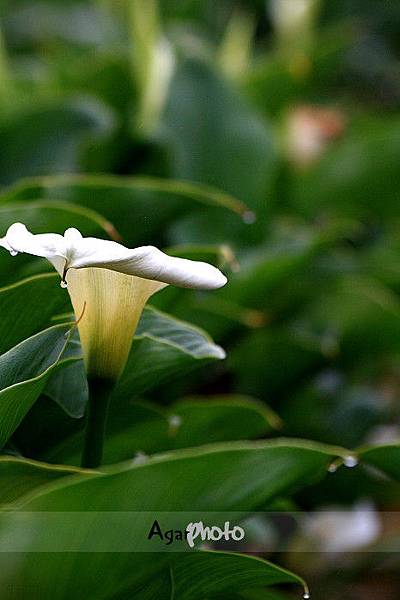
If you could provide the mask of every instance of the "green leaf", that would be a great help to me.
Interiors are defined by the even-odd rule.
[[[57,370],[53,373],[48,382],[44,391],[45,394],[56,402],[66,411],[68,415],[77,418],[83,417],[88,399],[88,384],[87,379],[78,332],[76,329],[71,336],[62,356],[63,361],[69,360],[70,364],[65,365],[62,370]]]
[[[49,107],[36,107],[0,124],[0,134],[3,146],[7,151],[2,153],[0,160],[0,181],[4,184],[11,183],[21,177],[54,173],[79,169],[79,154],[83,143],[86,138],[103,136],[109,133],[113,127],[113,115],[101,102],[80,98],[73,101]]]
[[[216,360],[225,359],[225,353],[219,346],[215,345],[205,332],[187,323],[175,319],[155,309],[148,307],[144,310],[140,320],[125,369],[113,395],[115,398],[139,395],[148,390],[161,387],[164,383],[182,374]]]
[[[71,324],[54,326],[25,340],[4,354],[0,358],[0,448],[5,444],[44,389],[50,376],[58,365],[62,364],[61,358],[68,342]],[[68,365],[68,360],[63,362]]]
[[[166,411],[152,405],[135,402],[127,403],[124,399],[111,405],[106,431],[103,464],[111,464],[132,458],[138,453],[150,454],[176,448],[192,447],[214,442],[256,438],[269,433],[272,427],[279,426],[279,417],[264,405],[250,398],[238,396],[223,396],[219,397],[189,398],[174,404]],[[79,465],[81,450],[83,443],[83,431],[79,431],[39,457],[43,460],[68,464]]]
[[[173,244],[189,243],[210,243],[257,244],[262,242],[270,215],[277,164],[274,134],[269,125],[248,105],[243,97],[207,63],[197,58],[190,58],[179,65],[171,85],[169,98],[164,116],[164,124],[172,171],[175,177],[193,180],[217,186],[245,202],[252,211],[244,215],[245,226],[229,214],[208,210],[181,216],[169,226],[169,239]]]
[[[328,466],[336,456],[344,457],[347,452],[337,448],[291,440],[277,440],[270,442],[221,444],[194,450],[177,451],[158,456],[141,463],[129,463],[90,475],[76,474],[40,486],[17,502],[23,512],[23,528],[18,527],[18,512],[6,516],[6,529],[0,528],[0,544],[10,540],[21,547],[17,565],[11,569],[4,553],[0,553],[2,587],[4,599],[15,598],[18,587],[33,589],[35,598],[58,600],[69,595],[74,597],[85,592],[93,597],[111,598],[121,596],[153,580],[156,573],[163,571],[168,553],[162,552],[155,554],[121,552],[117,554],[100,551],[107,548],[107,544],[122,544],[125,549],[146,539],[148,531],[143,513],[135,513],[131,511],[145,511],[153,520],[155,511],[166,511],[179,516],[179,511],[187,511],[191,514],[197,511],[250,511],[264,505],[274,497],[305,487],[324,476]],[[73,511],[89,511],[88,527],[63,526],[61,531],[54,531],[48,521],[48,511],[67,511],[65,524],[74,522]],[[87,559],[87,554],[58,552],[32,553],[28,551],[32,543],[37,547],[46,541],[62,549],[79,543],[97,550]],[[95,511],[121,511],[125,512],[123,529],[96,527],[96,515]],[[104,517],[104,512],[97,512],[98,517],[104,526]],[[126,519],[131,520],[127,536]],[[38,517],[44,526],[38,528]],[[16,580],[18,584],[17,588],[11,584]],[[107,572],[107,578],[98,575]]]
[[[11,456],[0,456],[0,506],[5,509],[8,504],[11,504],[21,497],[44,485],[62,477],[76,473],[84,473],[84,471],[71,467],[67,467],[59,465],[54,466],[39,462],[23,459],[24,460]]]
[[[206,443],[244,439],[250,439],[263,436],[273,428],[281,426],[279,417],[264,404],[245,396],[226,395],[209,397],[191,397],[174,404],[170,409],[171,416],[178,419],[179,424],[176,430],[172,429],[172,443],[174,448],[181,448],[200,445]]]
[[[69,296],[59,285],[60,278],[58,273],[37,275],[0,289],[0,312],[2,316],[0,323],[0,353],[4,353],[15,345],[48,326],[52,318],[58,313],[64,313],[71,308]],[[58,370],[51,375],[44,390],[46,394],[60,404],[69,415],[77,418],[82,416],[87,402],[87,380],[82,360],[74,360],[62,370]],[[78,336],[76,331],[63,353],[63,360],[70,358],[80,359],[82,355]]]
[[[235,213],[236,220],[241,223],[239,216],[245,215],[248,210],[247,206],[227,193],[202,184],[151,177],[120,177],[108,175],[61,175],[24,180],[9,188],[2,196],[0,201],[5,202],[41,200],[60,201],[76,204],[101,213],[114,224],[126,243],[133,246],[156,241],[160,238],[166,241],[165,233],[169,220],[180,214],[209,207],[221,214],[222,218],[231,212]]]
[[[305,591],[307,587],[300,577],[290,572],[260,558],[235,553],[208,551],[203,551],[184,555],[173,565],[172,574],[174,585],[174,600],[201,600],[227,592],[234,593],[253,588],[271,586],[284,583],[293,583],[302,586]]]
[[[170,569],[166,570],[149,580],[145,584],[138,587],[134,584],[134,589],[129,590],[129,597],[132,598],[136,597],[142,600],[173,600],[174,596]],[[126,590],[121,593],[113,597],[117,600],[125,600],[127,596]],[[151,561],[147,561],[148,564]]]
[[[358,455],[362,461],[375,467],[382,471],[395,480],[400,481],[400,443],[398,444],[390,444],[366,448],[359,452]]]
[[[108,468],[106,473],[87,481],[75,477],[61,487],[49,488],[28,504],[32,510],[52,506],[52,510],[105,510],[152,511],[188,511],[249,510],[262,505],[277,495],[296,488],[309,485],[324,475],[334,456],[345,457],[350,453],[342,449],[296,440],[281,439],[264,442],[235,442],[211,445],[200,448],[176,451],[151,457],[137,464],[128,463]],[[173,481],[173,493],[170,487]]]
[[[225,81],[207,64],[199,60],[192,59],[186,61],[179,67],[171,84],[171,90],[164,118],[165,125],[169,130],[171,139],[170,150],[172,156],[174,176],[211,184],[223,189],[249,204],[252,209],[265,210],[275,168],[275,154],[273,138],[268,126]]]
[[[33,276],[6,287],[0,288],[0,354],[2,354],[20,342],[48,326],[52,317],[58,313],[65,312],[70,306],[69,296],[59,285],[60,276],[56,273]]]

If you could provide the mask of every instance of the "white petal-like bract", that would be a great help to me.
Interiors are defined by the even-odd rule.
[[[23,224],[15,223],[9,229],[5,237],[0,239],[0,244],[11,252],[23,252],[46,258],[51,261],[60,273],[66,273],[67,270],[94,267],[113,270],[121,273],[187,288],[202,289],[215,289],[223,286],[227,281],[226,277],[215,267],[207,263],[169,256],[153,246],[145,246],[130,250],[117,242],[89,237],[84,239],[79,231],[73,228],[68,229],[63,236],[56,234],[39,234],[35,235],[29,232]]]

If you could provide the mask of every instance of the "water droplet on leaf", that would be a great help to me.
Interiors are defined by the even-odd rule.
[[[67,289],[68,285],[66,281],[64,280],[63,279],[60,283],[61,288],[65,289],[66,287]]]
[[[358,465],[358,461],[356,457],[352,456],[348,456],[344,458],[343,462],[346,467],[351,468],[352,468]]]
[[[10,250],[10,255],[13,257],[17,256],[18,252],[14,250]]]
[[[331,463],[328,467],[328,472],[333,473],[335,473],[337,470],[337,464],[335,463]]]
[[[170,436],[174,436],[176,435],[178,430],[182,424],[182,420],[181,416],[177,415],[170,415],[168,418],[169,430],[169,434]]]
[[[177,415],[171,415],[169,418],[169,425],[173,428],[178,428],[180,427],[182,423],[182,419],[181,416]]]
[[[140,465],[145,464],[148,460],[149,458],[147,454],[141,451],[138,451],[135,455],[133,461],[132,461],[134,465]]]
[[[256,216],[254,212],[249,210],[246,210],[242,215],[243,222],[247,224],[251,224],[255,223],[256,219]]]

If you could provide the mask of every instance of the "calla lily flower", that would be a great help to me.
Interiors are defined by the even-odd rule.
[[[85,237],[75,228],[67,229],[64,234],[33,234],[21,223],[12,224],[4,237],[0,239],[0,245],[14,255],[25,253],[48,259],[62,276],[61,285],[68,288],[78,325],[86,368],[89,377],[116,380],[125,366],[139,318],[146,303],[153,294],[169,284],[192,289],[215,289],[224,286],[228,279],[216,268],[206,263],[169,256],[153,246],[146,246],[130,249],[114,241]]]

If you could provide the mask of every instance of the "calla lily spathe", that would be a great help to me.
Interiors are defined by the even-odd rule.
[[[180,287],[198,289],[215,289],[224,286],[228,279],[216,268],[208,263],[172,257],[152,246],[146,246],[130,249],[114,241],[83,237],[77,229],[71,228],[66,230],[64,235],[56,234],[33,234],[21,223],[12,224],[4,237],[0,239],[0,245],[12,254],[25,253],[48,259],[62,276],[62,285],[68,289],[77,319],[86,367],[89,376],[113,379],[117,379],[125,365],[137,324],[143,309],[150,296],[167,285],[172,284]]]
[[[69,269],[79,269],[93,267],[108,269],[124,274],[148,279],[177,286],[198,289],[213,289],[221,287],[226,283],[227,279],[218,269],[207,263],[178,258],[169,256],[153,246],[143,246],[131,250],[116,242],[95,238],[84,238],[78,230],[74,228],[67,229],[63,235],[57,234],[33,234],[21,223],[14,223],[8,230],[5,237],[0,239],[0,244],[13,254],[24,253],[46,258],[51,262],[61,275],[65,276]]]

